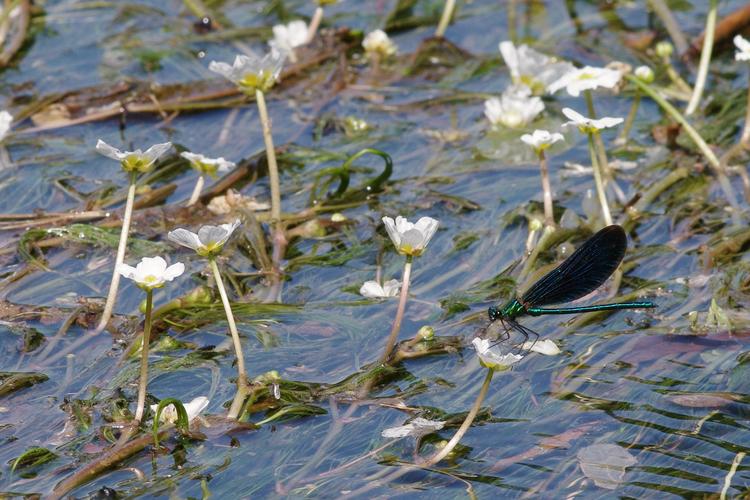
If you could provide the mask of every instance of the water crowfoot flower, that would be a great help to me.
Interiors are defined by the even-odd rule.
[[[366,281],[360,288],[359,293],[363,296],[369,298],[385,298],[398,296],[401,285],[399,281],[395,279],[393,279],[386,282],[381,286],[377,281]]]
[[[181,228],[168,232],[168,239],[180,245],[193,249],[199,255],[208,259],[224,309],[237,360],[238,377],[237,382],[237,391],[228,414],[228,418],[234,419],[238,418],[248,390],[248,382],[241,342],[227,294],[216,260],[223,247],[241,222],[237,220],[232,223],[215,226],[209,225],[201,227],[197,234]]]
[[[236,229],[241,223],[239,219],[233,222],[216,226],[210,225],[201,226],[197,234],[182,228],[175,229],[167,234],[169,240],[193,250],[202,257],[213,258],[220,253],[226,243]]]
[[[139,149],[132,151],[121,151],[100,139],[96,143],[96,150],[101,154],[107,157],[121,162],[122,169],[128,172],[135,172],[144,173],[150,170],[154,163],[172,147],[172,143],[168,142],[154,145],[147,149],[145,152]]]
[[[183,405],[187,414],[189,422],[198,417],[203,410],[208,406],[209,402],[208,398],[202,396],[195,398],[189,402]],[[177,411],[173,405],[169,405],[164,407],[160,415],[160,422],[165,423],[176,423],[178,419]],[[150,407],[152,412],[156,412],[158,408],[158,404],[150,405]]]
[[[0,142],[4,139],[8,133],[11,125],[13,121],[13,117],[8,111],[2,110],[0,113]]]
[[[750,41],[738,34],[733,38],[733,42],[737,49],[735,56],[735,61],[750,61]]]
[[[208,175],[214,179],[218,172],[222,172],[227,171],[235,167],[235,163],[226,160],[222,157],[214,159],[205,156],[201,154],[197,154],[189,152],[183,152],[179,155],[188,160],[191,166],[199,172],[200,174],[190,198],[186,206],[191,206],[197,202],[202,190],[205,181],[204,176]]]
[[[566,74],[556,81],[549,85],[548,90],[550,93],[554,93],[563,88],[573,97],[578,97],[582,91],[595,89],[601,87],[611,89],[615,88],[619,83],[622,77],[620,72],[612,69],[587,66]]]
[[[540,170],[543,192],[545,222],[549,228],[554,226],[554,218],[551,185],[549,177],[549,171],[546,158],[544,151],[554,143],[564,139],[561,133],[551,133],[545,130],[540,130],[536,129],[532,134],[525,134],[521,136],[521,140],[528,145],[532,147],[538,156],[540,164]]]
[[[394,55],[397,53],[397,46],[388,36],[383,30],[378,29],[367,34],[363,39],[362,46],[369,57],[374,60],[380,60],[385,59]]]
[[[385,429],[381,432],[381,436],[385,438],[401,438],[409,436],[413,436],[418,438],[441,429],[446,425],[444,421],[429,420],[421,417],[417,417],[409,423],[404,425]]]
[[[135,196],[137,173],[147,172],[159,158],[171,148],[171,142],[153,145],[144,152],[139,149],[132,152],[123,152],[109,145],[100,139],[96,145],[96,150],[106,156],[120,162],[123,169],[129,173],[129,185],[123,217],[121,230],[111,282],[102,315],[94,332],[101,333],[106,327],[112,314],[119,286],[120,275],[117,269],[124,261]]]
[[[265,93],[274,86],[281,72],[285,56],[283,52],[272,48],[270,52],[261,57],[253,52],[237,55],[234,60],[232,66],[225,62],[211,61],[209,65],[209,70],[221,75],[236,84],[240,90],[249,95],[253,94],[257,89]]]
[[[503,352],[499,345],[494,345],[487,339],[477,338],[472,339],[472,343],[477,353],[480,363],[486,368],[493,370],[504,370],[521,360],[524,356],[510,352]]]
[[[437,230],[439,222],[431,217],[422,217],[415,223],[410,223],[405,217],[397,216],[395,220],[387,216],[382,218],[384,224],[387,232],[399,253],[403,255],[414,256],[419,256],[423,251]]]
[[[308,28],[306,23],[301,20],[295,20],[286,25],[275,25],[273,28],[274,39],[268,43],[271,48],[288,55],[291,63],[297,63],[297,58],[294,49],[308,43]]]
[[[145,257],[134,267],[124,264],[120,264],[117,268],[118,273],[125,277],[134,281],[142,289],[148,291],[163,287],[167,282],[172,281],[184,273],[185,265],[179,262],[167,267],[167,262],[161,257],[156,257]]]
[[[517,47],[510,41],[504,41],[499,44],[500,52],[509,70],[513,83],[525,85],[535,94],[543,94],[551,84],[557,81],[567,74],[573,72],[576,68],[570,63],[558,60],[538,52],[524,44]]]
[[[623,122],[624,118],[606,117],[598,119],[593,119],[585,117],[571,108],[563,108],[562,112],[570,121],[563,124],[562,127],[575,126],[583,133],[589,133],[616,126]]]
[[[513,86],[505,90],[500,98],[493,98],[486,100],[484,104],[485,108],[484,113],[492,125],[502,125],[509,128],[518,128],[526,126],[538,116],[544,109],[544,105],[542,101],[539,97],[531,97],[531,91],[526,87],[521,85],[519,86]]]
[[[559,133],[551,133],[545,130],[536,129],[532,134],[523,134],[520,139],[526,144],[532,147],[537,154],[545,150],[555,143],[564,139],[563,135]]]
[[[153,290],[164,286],[168,282],[183,274],[185,268],[181,262],[168,266],[164,259],[158,256],[151,258],[145,256],[135,268],[124,264],[118,265],[116,271],[134,282],[146,292],[146,304],[144,326],[142,341],[140,370],[139,385],[135,421],[140,424],[143,417],[148,377],[148,358],[152,320]]]

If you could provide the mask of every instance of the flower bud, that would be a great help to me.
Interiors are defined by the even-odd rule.
[[[647,66],[640,66],[636,68],[634,73],[636,77],[646,83],[651,83],[654,81],[655,77],[653,70]]]
[[[666,58],[670,58],[674,51],[674,46],[670,42],[666,41],[662,41],[657,44],[655,48],[656,53],[659,57]]]

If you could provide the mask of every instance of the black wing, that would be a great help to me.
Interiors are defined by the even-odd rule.
[[[619,265],[623,258],[627,244],[627,239],[623,228],[618,225],[610,225],[597,232],[556,268],[543,277],[527,290],[522,297],[521,302],[528,307],[556,304],[572,301],[584,296],[591,292],[603,284]]]

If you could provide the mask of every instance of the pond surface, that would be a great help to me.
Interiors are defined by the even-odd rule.
[[[252,378],[275,370],[281,378],[281,407],[253,406],[243,420],[264,425],[239,427],[222,419],[234,394],[236,369],[219,298],[164,313],[150,357],[149,399],[209,397],[198,439],[170,437],[158,455],[150,446],[71,492],[81,498],[111,489],[126,497],[335,497],[367,487],[366,496],[517,498],[718,496],[734,460],[739,460],[728,494],[748,494],[750,433],[748,315],[748,200],[732,215],[715,176],[691,141],[677,131],[652,99],[643,98],[627,146],[615,146],[616,129],[603,134],[622,202],[610,194],[614,219],[624,224],[630,239],[617,296],[655,301],[659,308],[593,315],[526,318],[523,324],[558,343],[560,356],[528,355],[511,370],[497,373],[477,419],[451,456],[430,470],[414,470],[392,482],[377,483],[387,473],[432,453],[451,437],[473,403],[486,372],[479,364],[470,340],[487,326],[486,311],[530,282],[521,278],[531,220],[542,220],[542,196],[537,161],[519,138],[524,131],[492,130],[483,114],[483,100],[500,94],[511,82],[497,43],[510,38],[579,65],[603,66],[614,60],[655,66],[658,83],[669,83],[653,57],[652,46],[668,35],[641,2],[537,1],[508,3],[489,0],[462,2],[442,44],[420,45],[433,34],[443,2],[343,1],[325,8],[325,41],[299,51],[300,62],[267,97],[279,159],[284,213],[324,222],[323,230],[289,239],[280,304],[269,302],[269,287],[255,251],[262,228],[250,211],[221,258]],[[263,203],[270,198],[257,108],[206,69],[210,60],[229,60],[248,47],[262,51],[274,23],[311,16],[315,5],[307,1],[203,1],[215,29],[202,33],[187,1],[85,2],[68,0],[35,3],[25,45],[1,75],[3,104],[17,119],[4,145],[12,162],[0,171],[1,297],[0,489],[9,495],[48,494],[57,483],[104,453],[125,407],[134,408],[139,358],[128,353],[141,328],[143,292],[124,279],[109,331],[87,336],[109,286],[127,180],[119,165],[94,151],[97,138],[127,150],[171,140],[178,148],[238,162],[240,174],[208,182],[206,192],[219,195],[230,187]],[[155,294],[156,308],[211,283],[206,261],[166,241],[169,229],[230,221],[235,215],[216,216],[203,207],[183,207],[198,176],[174,153],[139,181],[139,198],[126,263],[157,253],[186,263],[187,273]],[[396,311],[397,300],[366,300],[357,291],[365,280],[401,278],[404,259],[394,251],[379,220],[397,215],[438,218],[441,227],[424,254],[416,259],[400,340],[412,339],[425,324],[455,343],[433,355],[404,360],[365,397],[343,383],[379,360]],[[574,167],[590,164],[586,138],[571,129],[548,154],[557,219],[568,232],[536,259],[535,278],[600,226],[591,173]],[[748,67],[734,62],[732,42],[723,41],[715,50],[703,106],[690,119],[719,154],[736,142],[743,124]],[[364,148],[376,148],[392,156],[395,170],[380,192],[309,215],[315,175]],[[400,56],[375,70],[362,56],[357,33],[387,26]],[[445,427],[419,440],[381,438],[382,431],[418,417],[448,421]],[[559,129],[563,106],[584,112],[586,103],[563,92],[545,98],[546,111],[530,128]],[[693,39],[703,30],[708,2],[672,2],[679,25]],[[634,98],[632,87],[620,94],[597,92],[594,97],[600,115],[626,116]],[[356,187],[379,175],[382,159],[364,155],[350,184]],[[148,103],[153,112],[116,113],[99,121],[85,118],[124,102]],[[634,213],[625,209],[674,172],[684,172]],[[44,219],[50,212],[105,211],[105,217]],[[14,460],[35,446],[53,452],[35,460]],[[612,300],[606,285],[580,303]],[[698,58],[676,67],[692,83]],[[719,19],[745,3],[722,1]],[[742,178],[730,174],[732,187],[742,199]],[[343,213],[349,223],[331,223],[333,212]]]

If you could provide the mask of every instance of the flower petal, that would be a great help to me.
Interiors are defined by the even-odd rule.
[[[382,220],[385,226],[387,232],[394,245],[397,249],[400,245],[401,237],[397,229],[396,224],[392,218],[386,216],[382,218]]]
[[[401,289],[401,285],[400,281],[395,279],[391,279],[383,284],[383,288],[384,296],[389,297],[393,297],[399,295],[400,289]]]
[[[117,272],[124,277],[132,280],[135,279],[136,273],[136,268],[126,264],[122,263],[117,266]]]
[[[103,141],[104,140],[99,139],[96,144],[95,149],[101,154],[105,156],[118,161],[122,161],[127,155],[127,153],[124,153]]]
[[[178,228],[168,233],[168,239],[173,242],[186,247],[196,250],[202,246],[201,241],[197,234],[182,228]]]
[[[437,220],[430,217],[421,217],[417,222],[414,227],[422,233],[423,237],[423,241],[422,248],[426,247],[429,242],[436,232],[438,228],[439,223]]]
[[[154,162],[165,153],[172,147],[172,142],[165,142],[167,143],[154,144],[143,153],[144,158],[150,163]]]
[[[366,282],[360,287],[359,294],[367,298],[381,298],[387,296],[382,286],[376,281],[371,280]]]
[[[185,270],[184,263],[178,262],[170,266],[165,269],[162,276],[165,281],[173,281],[177,277],[183,274]]]

